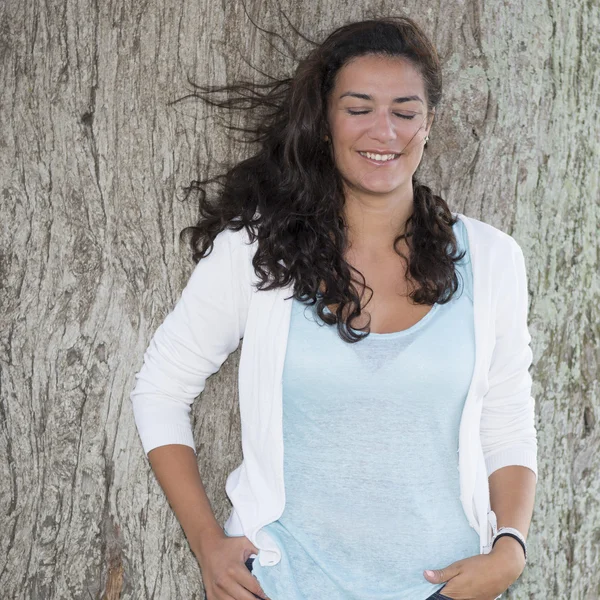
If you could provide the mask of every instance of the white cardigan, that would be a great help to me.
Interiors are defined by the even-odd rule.
[[[257,281],[251,262],[258,241],[250,245],[246,230],[236,231],[224,230],[215,238],[213,252],[198,262],[176,306],[155,333],[146,352],[131,395],[135,420],[145,453],[165,444],[186,444],[195,450],[190,419],[191,403],[204,389],[206,379],[218,369],[243,338],[239,369],[239,392],[243,461],[227,478],[226,491],[233,507],[224,529],[228,535],[246,535],[258,549],[261,565],[275,565],[281,558],[280,550],[263,527],[281,516],[285,503],[283,469],[282,376],[292,304],[293,287],[258,292],[252,284]],[[466,224],[472,260],[476,354],[474,372],[461,417],[459,433],[458,462],[461,501],[468,523],[480,534],[480,553],[489,553],[497,519],[490,509],[488,475],[505,465],[525,465],[537,475],[537,440],[529,368],[533,360],[527,323],[528,297],[525,264],[521,248],[511,236],[481,221],[454,212]]]

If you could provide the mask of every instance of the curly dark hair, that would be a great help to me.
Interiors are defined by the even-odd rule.
[[[441,68],[435,48],[415,22],[406,16],[371,19],[348,24],[337,29],[300,61],[292,78],[278,79],[267,75],[268,83],[240,82],[224,86],[200,86],[192,83],[193,91],[175,102],[191,97],[199,98],[210,105],[228,109],[252,109],[248,127],[225,126],[247,135],[243,142],[258,144],[258,151],[223,174],[201,180],[193,180],[185,189],[187,198],[191,192],[199,192],[199,222],[181,232],[181,239],[189,237],[194,263],[211,253],[215,237],[226,228],[236,231],[246,228],[251,242],[259,241],[252,265],[258,278],[257,290],[267,290],[294,284],[293,297],[306,304],[314,305],[321,320],[329,325],[337,324],[338,333],[345,342],[354,343],[369,335],[369,323],[357,329],[350,324],[361,315],[361,298],[354,284],[353,272],[362,278],[361,286],[372,291],[362,274],[343,258],[348,245],[348,229],[343,213],[345,198],[342,181],[324,137],[328,134],[327,111],[328,94],[334,86],[336,74],[351,58],[371,54],[404,58],[417,68],[423,78],[429,114],[440,103],[442,87]],[[410,297],[416,304],[448,303],[459,287],[454,263],[462,259],[452,227],[456,222],[446,202],[413,176],[414,211],[405,223],[405,232],[394,239],[394,249],[406,262],[406,273],[416,285]],[[212,203],[207,200],[206,185],[212,183],[219,185],[218,197]],[[396,246],[403,237],[409,249],[409,258],[402,254]],[[224,99],[214,99],[214,92],[227,94]],[[335,311],[324,310],[336,305]]]

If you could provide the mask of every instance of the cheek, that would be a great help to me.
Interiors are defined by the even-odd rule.
[[[352,120],[347,118],[341,117],[333,121],[330,126],[333,137],[339,142],[346,144],[355,142],[362,134],[365,126],[361,124],[359,119]]]

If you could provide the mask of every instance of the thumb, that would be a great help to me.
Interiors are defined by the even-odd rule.
[[[424,575],[427,580],[433,583],[439,583],[446,582],[450,579],[458,574],[457,568],[452,564],[445,568],[436,570],[425,570]]]

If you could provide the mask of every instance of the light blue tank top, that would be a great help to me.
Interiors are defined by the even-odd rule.
[[[460,500],[458,461],[458,434],[462,409],[472,377],[475,357],[471,260],[468,253],[457,266],[459,289],[448,304],[437,304],[415,325],[397,333],[371,334],[362,341],[350,345],[339,338],[336,327],[323,324],[313,308],[294,299],[283,376],[283,414],[285,509],[280,518],[264,527],[281,548],[282,558],[275,566],[262,566],[254,559],[253,571],[270,600],[425,600],[444,585],[430,583],[423,577],[423,570],[443,568],[460,559],[479,554],[479,536],[468,524]],[[454,226],[460,249],[468,249],[467,234],[460,219]]]

